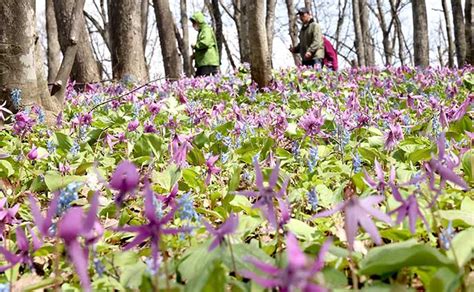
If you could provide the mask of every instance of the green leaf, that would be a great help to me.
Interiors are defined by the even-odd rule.
[[[157,159],[160,157],[161,157],[161,149],[162,141],[160,137],[157,134],[153,133],[145,133],[143,134],[149,147],[152,151],[154,155],[154,158]]]
[[[295,219],[290,219],[290,221],[286,224],[287,228],[299,238],[304,240],[309,241],[312,239],[312,235],[315,231],[315,228],[310,226],[307,224],[299,220]]]
[[[198,173],[193,170],[188,168],[189,169],[184,169],[182,173],[183,178],[188,187],[195,189],[195,188],[199,188],[203,189],[203,182]]]
[[[147,268],[146,264],[140,261],[139,261],[135,263],[136,264],[126,266],[122,268],[122,273],[120,277],[120,282],[123,286],[128,288],[135,289],[139,288],[142,282],[142,278]]]
[[[187,157],[187,161],[191,163],[189,164],[196,165],[204,165],[206,162],[206,160],[202,151],[202,150],[197,147],[193,147],[188,153]]]
[[[6,160],[0,160],[0,177],[7,178],[14,174],[15,172],[10,162]]]
[[[330,267],[327,267],[322,270],[322,272],[324,279],[324,284],[325,282],[327,288],[343,288],[347,286],[348,282],[347,278],[344,273],[334,268]]]
[[[68,135],[64,133],[60,132],[55,132],[53,136],[53,140],[56,145],[58,146],[57,148],[64,151],[64,153],[68,153],[73,144],[73,142],[72,138]]]
[[[474,226],[474,213],[460,210],[441,210],[439,211],[438,212],[439,216],[444,219],[449,221],[453,221],[454,226],[465,225]]]
[[[415,163],[421,161],[422,161],[430,159],[432,153],[432,149],[430,148],[425,148],[423,149],[419,149],[414,151],[409,154],[407,158],[411,161]]]
[[[358,151],[362,157],[363,158],[370,161],[372,164],[376,158],[379,157],[379,156],[376,150],[372,148],[368,148],[360,147],[359,146]]]
[[[227,272],[220,262],[216,261],[213,266],[209,269],[205,269],[200,275],[192,279],[188,282],[186,286],[185,291],[202,291],[204,292],[225,291],[227,280]]]
[[[64,188],[69,184],[73,182],[82,182],[86,181],[86,177],[84,176],[62,176],[58,173],[51,171],[50,171],[46,173],[44,177],[46,185],[50,191],[55,191]]]
[[[471,149],[464,154],[462,158],[462,167],[464,174],[468,177],[468,181],[472,182],[474,180],[473,173],[472,162],[473,160],[474,150]]]
[[[161,172],[154,172],[153,175],[153,181],[154,181],[159,184],[162,188],[168,191],[172,190],[171,189],[175,184],[180,179],[182,175],[181,171],[174,163],[168,165],[167,169]]]
[[[456,291],[460,283],[460,279],[461,275],[450,269],[445,267],[441,267],[436,273],[431,280],[429,286],[431,291],[447,292]]]
[[[238,166],[234,168],[233,173],[229,181],[228,186],[228,192],[232,192],[236,190],[239,185],[242,168]]]
[[[415,239],[403,242],[389,244],[380,247],[376,247],[371,249],[366,256],[360,263],[360,273],[367,275],[382,275],[388,273],[396,272],[405,267],[418,266],[430,266],[454,268],[454,263],[436,249],[430,246],[417,243]]]
[[[462,200],[460,209],[461,211],[472,212],[474,213],[474,199],[473,201],[470,197],[466,197]]]
[[[460,268],[470,261],[474,258],[474,228],[470,228],[460,232],[460,233],[456,234],[452,241],[452,245],[451,249],[447,251],[447,257],[456,262],[456,258],[459,261],[458,264]]]

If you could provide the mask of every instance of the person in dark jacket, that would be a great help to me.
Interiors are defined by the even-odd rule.
[[[338,64],[337,53],[332,45],[329,40],[325,37],[323,37],[324,47],[324,53],[323,66],[334,71],[338,71]]]
[[[321,31],[320,25],[314,20],[310,12],[307,8],[298,8],[297,14],[300,18],[303,23],[299,35],[299,44],[294,47],[290,47],[290,51],[295,54],[299,53],[302,59],[302,64],[306,66],[313,66],[317,64],[322,67],[322,61],[324,57],[324,50],[323,37]]]
[[[206,23],[204,15],[200,12],[196,12],[190,19],[194,27],[198,32],[196,43],[192,45],[193,53],[192,58],[194,58],[196,69],[196,76],[206,76],[210,75],[217,74],[219,69],[220,61],[217,45],[216,38],[212,28]]]

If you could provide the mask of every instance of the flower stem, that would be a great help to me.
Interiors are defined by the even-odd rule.
[[[348,260],[349,264],[349,267],[351,271],[351,275],[353,288],[354,290],[358,290],[358,286],[359,286],[358,282],[358,278],[357,276],[354,258],[353,254],[351,250],[349,250],[349,256]]]
[[[232,244],[229,238],[226,239],[226,240],[228,244],[232,260],[232,261],[234,272],[237,276],[237,272],[236,263],[232,247]]]

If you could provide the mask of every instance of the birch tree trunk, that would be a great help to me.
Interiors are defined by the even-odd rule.
[[[361,20],[360,9],[359,0],[352,0],[353,12],[354,29],[355,33],[355,44],[358,60],[358,66],[366,66],[365,53],[363,31],[362,32]]]
[[[78,39],[78,48],[71,74],[72,79],[80,83],[88,83],[100,81],[101,76],[98,64],[94,57],[89,35],[86,28],[84,18],[81,14],[78,24],[80,28]],[[59,41],[63,54],[65,54],[65,50],[69,45],[70,40],[69,35],[72,25],[73,12],[76,0],[54,0],[54,4],[56,19],[58,27]]]
[[[185,0],[180,0],[180,20],[182,31],[183,48],[182,49],[183,61],[183,65],[184,73],[188,76],[192,76],[193,74],[193,70],[189,49],[190,46],[189,41],[189,31],[188,26],[189,20],[187,14],[187,1]]]
[[[110,31],[112,66],[113,77],[118,80],[127,79],[136,82],[143,82],[148,80],[148,75],[143,45],[143,32],[142,21],[143,17],[140,9],[136,9],[137,7],[141,8],[142,0],[114,0],[109,2],[108,10],[110,25],[109,24]]]
[[[466,40],[464,20],[462,7],[461,0],[451,0],[453,19],[454,28],[455,42],[456,54],[458,67],[464,66],[466,62]]]
[[[474,17],[474,8],[473,1],[471,0],[467,0],[465,6],[465,27],[467,51],[466,52],[466,60],[470,65],[474,65],[474,29],[472,21]]]
[[[289,31],[291,42],[291,44],[294,48],[298,43],[298,31],[297,27],[296,20],[295,8],[293,0],[286,0],[286,4],[289,22]],[[297,66],[301,65],[301,60],[299,56],[299,54],[292,54],[294,61],[295,65]]]
[[[427,14],[425,0],[412,0],[412,9],[413,21],[414,33],[414,65],[416,66],[425,67],[429,66],[429,42],[428,31]]]
[[[54,80],[58,72],[60,64],[60,57],[61,51],[59,42],[58,37],[58,31],[55,14],[53,0],[46,0],[46,20],[47,42],[47,50],[48,72],[48,82],[50,83],[54,82]]]
[[[452,23],[451,18],[447,4],[447,0],[442,0],[442,4],[444,15],[446,26],[447,35],[448,43],[448,66],[451,68],[455,67],[454,66],[454,44],[452,30]]]
[[[251,1],[249,7],[251,12],[248,16],[248,24],[252,29],[252,41],[253,47],[250,53],[251,61],[251,71],[252,79],[257,83],[260,88],[267,86],[271,80],[271,73],[270,60],[268,52],[268,46],[265,22],[265,3],[262,1]]]
[[[370,31],[369,20],[368,5],[367,0],[359,0],[360,23],[362,34],[363,50],[364,54],[365,66],[375,66],[374,47],[372,37]]]
[[[162,54],[165,73],[166,78],[173,79],[178,79],[182,72],[181,57],[178,50],[177,41],[175,35],[175,26],[168,0],[154,0],[154,9],[157,21],[157,25],[160,39],[160,43]]]
[[[275,12],[276,4],[276,0],[267,0],[266,11],[266,20],[265,18],[266,26],[267,40],[268,54],[270,58],[271,62],[271,67],[272,65],[273,48],[274,30]]]

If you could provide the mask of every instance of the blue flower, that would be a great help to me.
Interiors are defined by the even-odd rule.
[[[319,159],[318,150],[318,148],[316,147],[312,147],[309,151],[308,167],[309,167],[310,172],[313,172],[315,167],[316,166]]]
[[[222,139],[223,140],[223,144],[227,147],[231,148],[232,146],[232,141],[231,137],[227,136]]]
[[[181,220],[187,220],[191,221],[193,219],[199,219],[199,216],[195,210],[193,205],[194,201],[192,195],[191,197],[191,192],[186,192],[188,193],[183,194],[183,196],[177,200],[178,204],[180,207],[179,211],[179,216]]]
[[[57,210],[57,214],[59,215],[63,214],[66,210],[70,208],[72,202],[78,199],[78,191],[82,185],[82,183],[77,182],[73,182],[69,184],[65,188],[60,191],[58,205]]]
[[[79,143],[75,140],[74,140],[73,144],[70,149],[69,151],[72,156],[76,156],[80,151],[80,147]]]
[[[291,150],[294,156],[297,157],[300,155],[300,146],[298,142],[297,141],[293,141]]]
[[[46,148],[47,146],[47,150],[49,154],[53,154],[56,150],[56,146],[52,140],[48,140],[47,143]]]
[[[22,91],[20,89],[16,88],[12,90],[10,94],[11,100],[15,109],[19,109],[20,108],[21,100],[22,100],[21,95]]]
[[[313,188],[307,193],[308,197],[308,201],[311,206],[312,210],[312,211],[316,211],[318,205],[319,199],[318,201],[317,193],[315,188]]]
[[[439,236],[442,246],[445,250],[449,250],[451,247],[451,242],[454,237],[454,230],[452,226],[452,221],[449,221],[447,228],[443,230]]]
[[[354,173],[359,173],[361,171],[362,165],[361,157],[360,157],[359,153],[355,153],[357,154],[353,157],[353,169]]]

